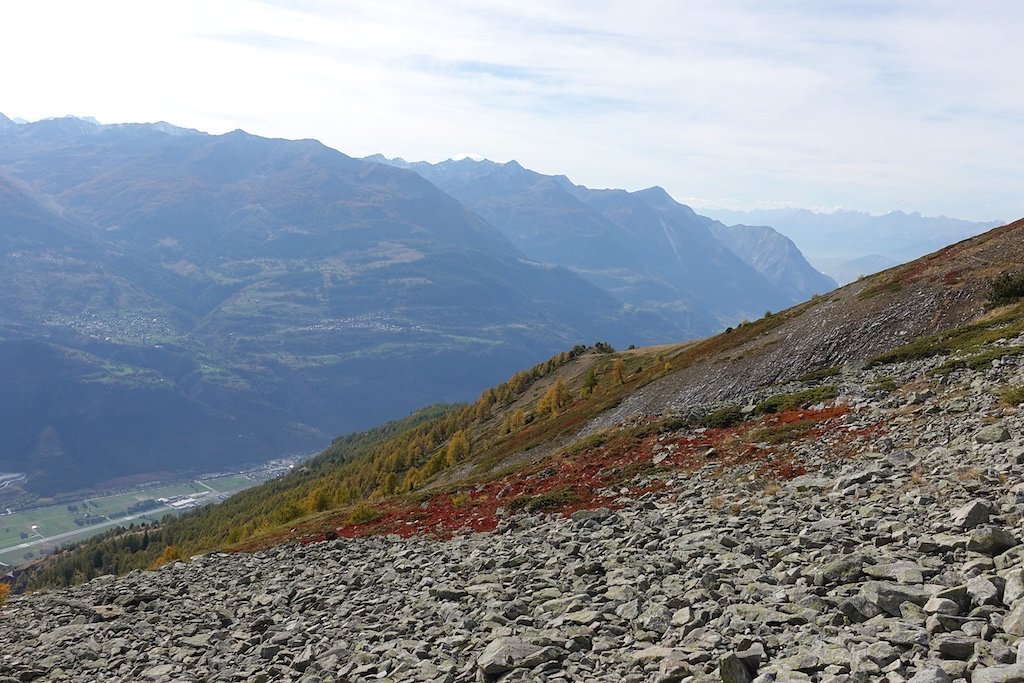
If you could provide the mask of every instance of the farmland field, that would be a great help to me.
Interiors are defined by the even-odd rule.
[[[200,479],[135,490],[108,496],[88,498],[75,502],[14,511],[8,514],[0,514],[0,563],[13,566],[40,557],[65,544],[82,540],[116,526],[154,522],[169,514],[176,515],[195,507],[216,502],[232,494],[260,483],[281,470],[260,469],[256,471]]]

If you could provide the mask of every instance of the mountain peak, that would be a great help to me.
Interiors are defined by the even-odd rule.
[[[194,129],[177,126],[168,122],[162,120],[155,123],[149,124],[141,124],[163,133],[179,136],[182,135],[208,135],[207,133]]]
[[[635,194],[648,202],[667,203],[678,204],[665,189],[660,186],[655,185],[638,191]]]

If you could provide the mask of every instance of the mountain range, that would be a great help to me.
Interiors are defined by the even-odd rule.
[[[415,173],[350,158],[315,141],[267,140],[239,132],[215,137],[166,125],[103,126],[68,117],[0,128],[0,217],[3,267],[0,273],[0,366],[6,370],[0,392],[0,471],[26,471],[37,494],[151,478],[191,467],[218,468],[314,447],[335,435],[407,412],[427,402],[465,398],[484,384],[567,345],[589,340],[645,343],[668,339],[678,331],[667,322],[625,308],[618,300],[565,269],[528,260],[489,225]]]
[[[656,188],[642,192],[594,191],[507,165],[501,167],[516,182],[495,191],[495,202],[520,203],[519,224],[548,217],[516,245],[497,213],[466,205],[425,178],[428,172],[352,158],[312,140],[269,140],[238,131],[213,136],[164,123],[107,125],[71,117],[21,124],[0,117],[0,371],[0,471],[28,473],[28,493],[38,497],[223,469],[320,446],[335,435],[375,424],[432,402],[464,400],[510,372],[575,344],[607,341],[616,345],[661,343],[705,334],[794,301],[793,283],[780,287],[713,236],[709,223]],[[549,249],[534,249],[548,229],[558,228]],[[518,195],[524,178],[543,186]],[[796,252],[778,250],[804,268]]]
[[[369,159],[415,170],[486,220],[531,258],[563,265],[632,306],[657,313],[682,325],[687,336],[704,336],[746,318],[759,317],[766,310],[777,310],[834,288],[835,282],[813,269],[790,240],[770,228],[730,228],[675,201],[660,186],[637,191],[591,189],[572,183],[567,177],[538,174],[513,161],[504,164],[466,159],[435,164],[390,160],[378,155]]]

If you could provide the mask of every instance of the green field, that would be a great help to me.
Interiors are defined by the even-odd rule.
[[[214,479],[204,480],[201,483],[221,493],[230,494],[246,489],[261,482],[247,475],[234,475]]]
[[[0,562],[11,566],[39,557],[64,544],[80,540],[118,525],[156,521],[168,514],[180,515],[182,511],[163,505],[129,515],[128,507],[142,501],[179,496],[193,496],[204,503],[216,502],[222,496],[227,496],[260,483],[264,478],[255,475],[240,474],[143,489],[116,495],[83,499],[79,502],[23,510],[0,516]],[[88,524],[77,524],[75,519],[88,519]],[[28,548],[16,547],[30,542],[35,544]]]

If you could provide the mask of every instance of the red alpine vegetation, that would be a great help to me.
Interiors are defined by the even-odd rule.
[[[841,424],[848,408],[840,406],[816,410],[790,410],[731,428],[678,431],[634,437],[626,429],[609,437],[607,443],[531,465],[525,469],[454,493],[437,494],[422,502],[380,507],[381,517],[361,524],[343,524],[335,533],[348,538],[370,534],[427,535],[443,539],[457,534],[495,530],[500,518],[499,512],[535,505],[537,509],[569,515],[578,510],[606,506],[615,508],[618,497],[634,498],[665,487],[664,479],[637,475],[693,472],[711,462],[717,462],[722,472],[753,464],[757,475],[771,479],[788,479],[808,471],[782,444],[766,445],[755,440],[762,434],[793,427],[786,442],[829,436],[836,457],[848,457],[866,434],[864,430],[851,431]],[[664,458],[654,458],[655,453],[666,453]]]

